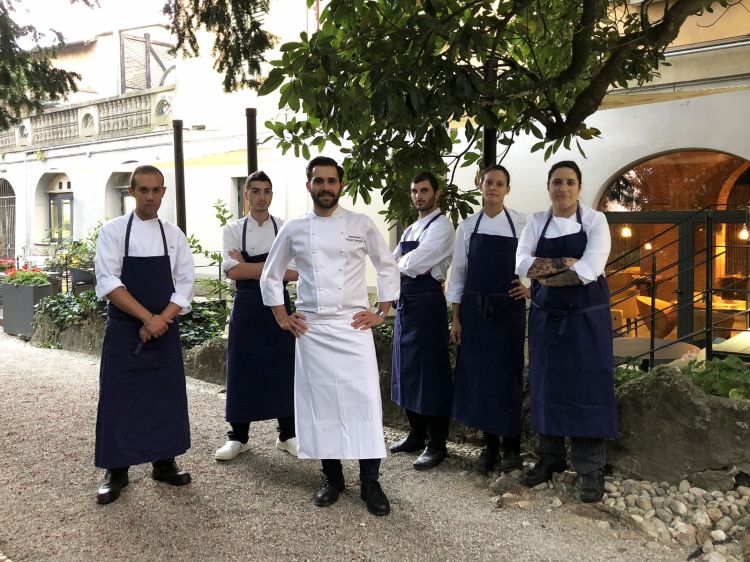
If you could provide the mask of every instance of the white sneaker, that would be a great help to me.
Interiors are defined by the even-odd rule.
[[[217,460],[231,460],[235,458],[240,454],[249,450],[250,446],[249,442],[244,444],[238,441],[229,440],[223,446],[216,450],[214,457]]]
[[[275,447],[280,450],[284,451],[296,457],[298,456],[298,443],[296,437],[292,437],[285,441],[281,441],[277,438]]]

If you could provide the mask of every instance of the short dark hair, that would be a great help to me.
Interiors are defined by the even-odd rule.
[[[308,162],[306,169],[306,176],[308,181],[312,180],[313,168],[316,166],[330,166],[336,168],[339,181],[343,184],[344,174],[344,169],[332,158],[324,156],[317,156]]]
[[[250,174],[246,179],[244,189],[249,190],[251,182],[256,181],[268,182],[273,187],[270,177],[262,170],[258,170]]]
[[[499,171],[505,174],[506,178],[506,182],[509,187],[510,183],[510,175],[507,169],[503,166],[499,164],[493,164],[488,166],[481,171],[481,176],[480,176],[482,183],[486,176],[486,175],[492,171]]]
[[[130,181],[130,185],[131,189],[135,189],[136,186],[135,179],[137,175],[158,175],[161,179],[161,185],[164,186],[164,177],[162,172],[156,167],[152,165],[140,165],[134,169],[131,175]]]
[[[437,179],[435,175],[428,171],[422,171],[414,176],[411,181],[411,184],[419,183],[424,181],[428,181],[433,189],[436,193],[439,189],[439,184]]]
[[[554,164],[550,169],[548,173],[548,184],[553,174],[557,169],[562,168],[568,168],[572,169],[575,173],[580,184],[582,184],[582,174],[580,169],[578,165],[573,161],[567,160],[569,161],[561,161]]]

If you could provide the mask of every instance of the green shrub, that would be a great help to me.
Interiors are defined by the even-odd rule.
[[[61,330],[75,323],[92,318],[106,316],[106,303],[97,298],[94,290],[86,290],[76,295],[69,293],[58,293],[42,299],[35,307],[35,325],[42,316],[49,319],[57,329]]]
[[[615,388],[618,388],[629,381],[638,379],[644,376],[645,372],[641,370],[636,362],[631,362],[619,365],[614,368],[614,384]]]
[[[683,369],[683,373],[692,379],[695,384],[708,394],[736,399],[750,399],[750,370],[737,357],[731,356],[724,359],[714,359],[707,361],[692,361]]]
[[[213,338],[223,335],[227,320],[228,312],[225,300],[209,300],[201,302],[193,301],[191,313],[179,317],[181,342],[186,349],[198,346]]]
[[[5,276],[6,282],[14,286],[28,285],[35,286],[44,285],[49,282],[47,274],[35,268],[33,269],[24,268],[20,269],[9,269],[5,271]]]

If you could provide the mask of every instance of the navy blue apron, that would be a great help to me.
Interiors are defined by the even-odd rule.
[[[505,208],[505,214],[512,230],[513,237],[477,233],[483,212],[479,214],[469,245],[466,282],[460,308],[461,336],[462,343],[458,351],[454,384],[453,418],[465,424],[491,434],[512,437],[520,436],[522,389],[522,378],[524,363],[524,337],[526,324],[525,299],[515,300],[507,294],[513,286],[512,281],[519,278],[514,272],[517,234],[509,213]]]
[[[236,280],[236,291],[229,323],[227,370],[226,420],[230,423],[240,423],[292,416],[294,412],[294,373],[295,339],[291,333],[279,328],[271,309],[263,304],[259,279]],[[244,223],[242,233],[242,255],[246,263],[261,263],[266,261],[268,253],[250,257],[246,250],[247,217]],[[284,289],[284,296],[287,312],[291,312],[288,292]],[[275,236],[278,232],[276,221],[271,217]]]
[[[190,448],[190,435],[183,359],[177,316],[164,335],[142,344],[138,334],[142,325],[141,321],[121,310],[110,301],[100,366],[100,386],[96,428],[95,465],[100,468],[116,468],[171,458],[182,454]],[[131,213],[126,229],[125,248],[120,279],[131,295],[152,314],[160,314],[169,303],[174,287],[165,233],[160,220],[159,222],[165,255],[146,257],[129,257],[129,241],[133,218]]]
[[[604,277],[600,275],[596,281],[588,284],[559,287],[546,287],[534,281],[532,285],[532,306],[529,318],[529,333],[531,420],[532,430],[545,435],[598,438],[615,438],[617,434],[616,408],[613,379],[612,329],[608,286]],[[583,228],[577,233],[550,239],[543,237],[553,216],[551,212],[538,241],[535,256],[541,258],[582,257],[587,245],[587,236]],[[577,221],[581,225],[581,216],[579,208],[576,212]]]
[[[446,301],[441,284],[428,273],[413,278],[402,275],[400,295],[394,326],[394,342],[393,347],[391,397],[394,403],[403,408],[426,415],[441,416],[450,414],[452,398],[452,379],[448,346],[449,336]],[[418,241],[400,242],[401,254],[405,255],[420,245]],[[438,214],[427,224],[420,237],[434,221],[442,215]]]

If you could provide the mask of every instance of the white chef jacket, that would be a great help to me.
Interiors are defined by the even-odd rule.
[[[369,256],[377,271],[377,294],[379,302],[399,300],[400,278],[397,265],[383,239],[372,220],[366,215],[349,211],[338,207],[330,217],[322,217],[312,213],[288,221],[279,232],[268,256],[260,282],[264,305],[269,306],[284,305],[282,280],[289,263],[294,258],[299,274],[296,306],[297,310],[322,316],[344,317],[369,308],[367,288],[365,255]]]
[[[451,265],[451,273],[446,298],[448,302],[460,304],[464,290],[467,273],[467,263],[470,241],[480,213],[476,213],[463,221],[456,230],[455,243]],[[510,237],[514,237],[513,231],[510,226],[504,209],[493,218],[483,214],[477,233],[491,235]],[[519,238],[528,220],[527,215],[505,207],[510,215],[515,231],[515,236]]]
[[[409,227],[402,236],[401,241],[419,241],[419,246],[407,254],[402,256],[400,243],[392,253],[398,262],[400,272],[412,278],[428,272],[438,281],[444,281],[447,277],[447,271],[450,265],[455,231],[451,221],[444,215],[435,220],[425,231],[425,229],[432,219],[442,211],[438,208],[427,216],[418,220]]]
[[[604,214],[585,205],[579,201],[579,207],[581,211],[581,225],[577,221],[576,213],[568,218],[553,216],[545,234],[545,238],[550,239],[579,232],[583,228],[587,235],[588,240],[585,252],[578,262],[570,268],[576,273],[584,285],[595,281],[604,271],[611,249],[611,237],[608,224]],[[516,274],[525,277],[534,261],[537,243],[545,224],[551,212],[551,210],[534,213],[521,234],[516,255]]]
[[[127,224],[131,214],[112,219],[101,228],[96,244],[95,269],[97,282],[95,289],[98,298],[103,299],[115,289],[124,285],[120,279],[125,248],[125,240]],[[179,314],[187,314],[191,309],[191,303],[195,292],[193,256],[184,233],[174,225],[162,219],[175,289],[169,300],[182,308]],[[164,255],[161,231],[156,218],[145,221],[141,220],[136,213],[132,213],[134,215],[130,234],[129,255],[133,257],[148,257]]]

